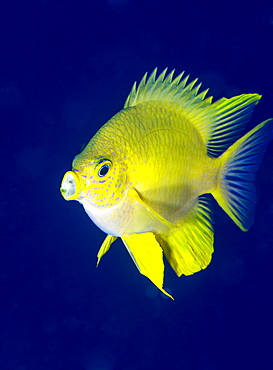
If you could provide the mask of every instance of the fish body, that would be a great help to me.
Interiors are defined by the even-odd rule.
[[[166,69],[156,79],[156,69],[148,79],[144,76],[138,87],[135,84],[126,101],[124,108],[110,119],[95,135],[83,151],[73,160],[72,169],[65,174],[61,187],[61,192],[66,200],[77,200],[83,205],[88,215],[98,227],[108,234],[98,254],[98,261],[108,250],[115,239],[120,236],[141,273],[148,277],[161,291],[172,298],[163,288],[164,271],[163,252],[178,276],[183,274],[189,275],[206,267],[210,262],[213,251],[213,232],[209,198],[207,194],[212,194],[218,203],[241,229],[246,230],[252,225],[255,202],[254,175],[265,151],[267,143],[272,139],[272,120],[265,121],[235,142],[250,117],[254,107],[262,96],[255,94],[245,94],[228,99],[223,98],[212,104],[212,97],[206,98],[207,91],[198,93],[200,85],[195,86],[197,79],[187,85],[188,77],[182,79],[183,73],[174,78],[174,70],[166,77]]]
[[[83,194],[82,203],[93,221],[106,233],[116,236],[136,233],[153,232],[159,232],[167,226],[143,215],[142,206],[138,206],[130,196],[130,189],[135,189],[145,203],[171,223],[179,222],[196,201],[199,195],[212,191],[216,184],[219,160],[207,156],[201,136],[194,126],[187,121],[180,121],[181,128],[177,129],[177,121],[184,116],[176,107],[167,103],[163,108],[156,102],[125,109],[116,115],[104,126],[96,139],[105,143],[110,138],[108,145],[118,149],[116,153],[99,152],[103,157],[110,158],[112,163],[119,163],[119,170],[113,170],[113,177],[120,171],[118,184],[127,185],[121,197],[114,188],[114,193],[107,197],[106,192],[102,194],[100,201],[101,206],[92,205],[85,193]],[[88,150],[73,162],[73,169],[83,173],[89,158],[95,155]],[[154,118],[146,126],[142,125],[148,115]],[[166,130],[166,124],[164,116],[168,116],[168,127]],[[162,144],[166,149],[171,147],[172,151],[162,149]],[[107,191],[108,184],[106,180],[105,185]],[[128,123],[131,130],[128,134]],[[114,132],[119,132],[118,137]],[[121,175],[126,172],[126,176]]]

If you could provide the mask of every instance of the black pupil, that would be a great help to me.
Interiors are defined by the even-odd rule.
[[[99,175],[99,176],[103,177],[104,176],[108,173],[109,169],[109,166],[107,165],[103,165],[100,169],[98,173]]]

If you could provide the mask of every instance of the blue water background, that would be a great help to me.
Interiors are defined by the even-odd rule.
[[[174,302],[163,297],[146,278],[140,275],[122,244],[117,241],[96,269],[96,255],[105,235],[91,222],[78,203],[64,201],[58,190],[64,172],[70,169],[74,156],[79,153],[102,124],[122,107],[134,81],[139,80],[145,72],[167,67],[190,73],[193,78],[198,77],[216,98],[254,92],[262,94],[263,98],[255,110],[249,128],[273,115],[273,10],[271,2],[243,3],[201,3],[177,1],[131,0],[38,0],[10,1],[0,3],[0,51],[1,195],[0,219],[1,223],[0,262],[0,370],[122,370],[171,369],[176,370],[273,369],[273,305],[272,294],[273,272],[272,188],[273,182],[273,143],[269,147],[256,179],[258,198],[254,227],[247,233],[241,232],[215,203],[215,251],[212,262],[206,270],[189,277],[177,278],[171,268],[166,268],[165,286],[176,297]]]

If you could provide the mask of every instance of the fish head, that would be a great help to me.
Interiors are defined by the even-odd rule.
[[[73,160],[72,170],[65,173],[61,185],[60,191],[65,200],[76,200],[81,203],[88,202],[89,204],[98,208],[107,208],[116,205],[125,195],[127,187],[127,180],[125,164],[111,158],[111,159],[104,156],[100,156],[91,159],[90,156],[85,157],[81,154]]]

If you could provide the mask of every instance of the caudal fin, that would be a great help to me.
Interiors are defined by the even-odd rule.
[[[214,198],[223,209],[231,218],[243,231],[247,231],[253,223],[254,214],[254,210],[256,202],[256,193],[254,183],[254,177],[265,152],[267,145],[273,136],[273,118],[261,123],[234,143],[220,157],[222,164],[219,175],[218,187],[213,193]]]

